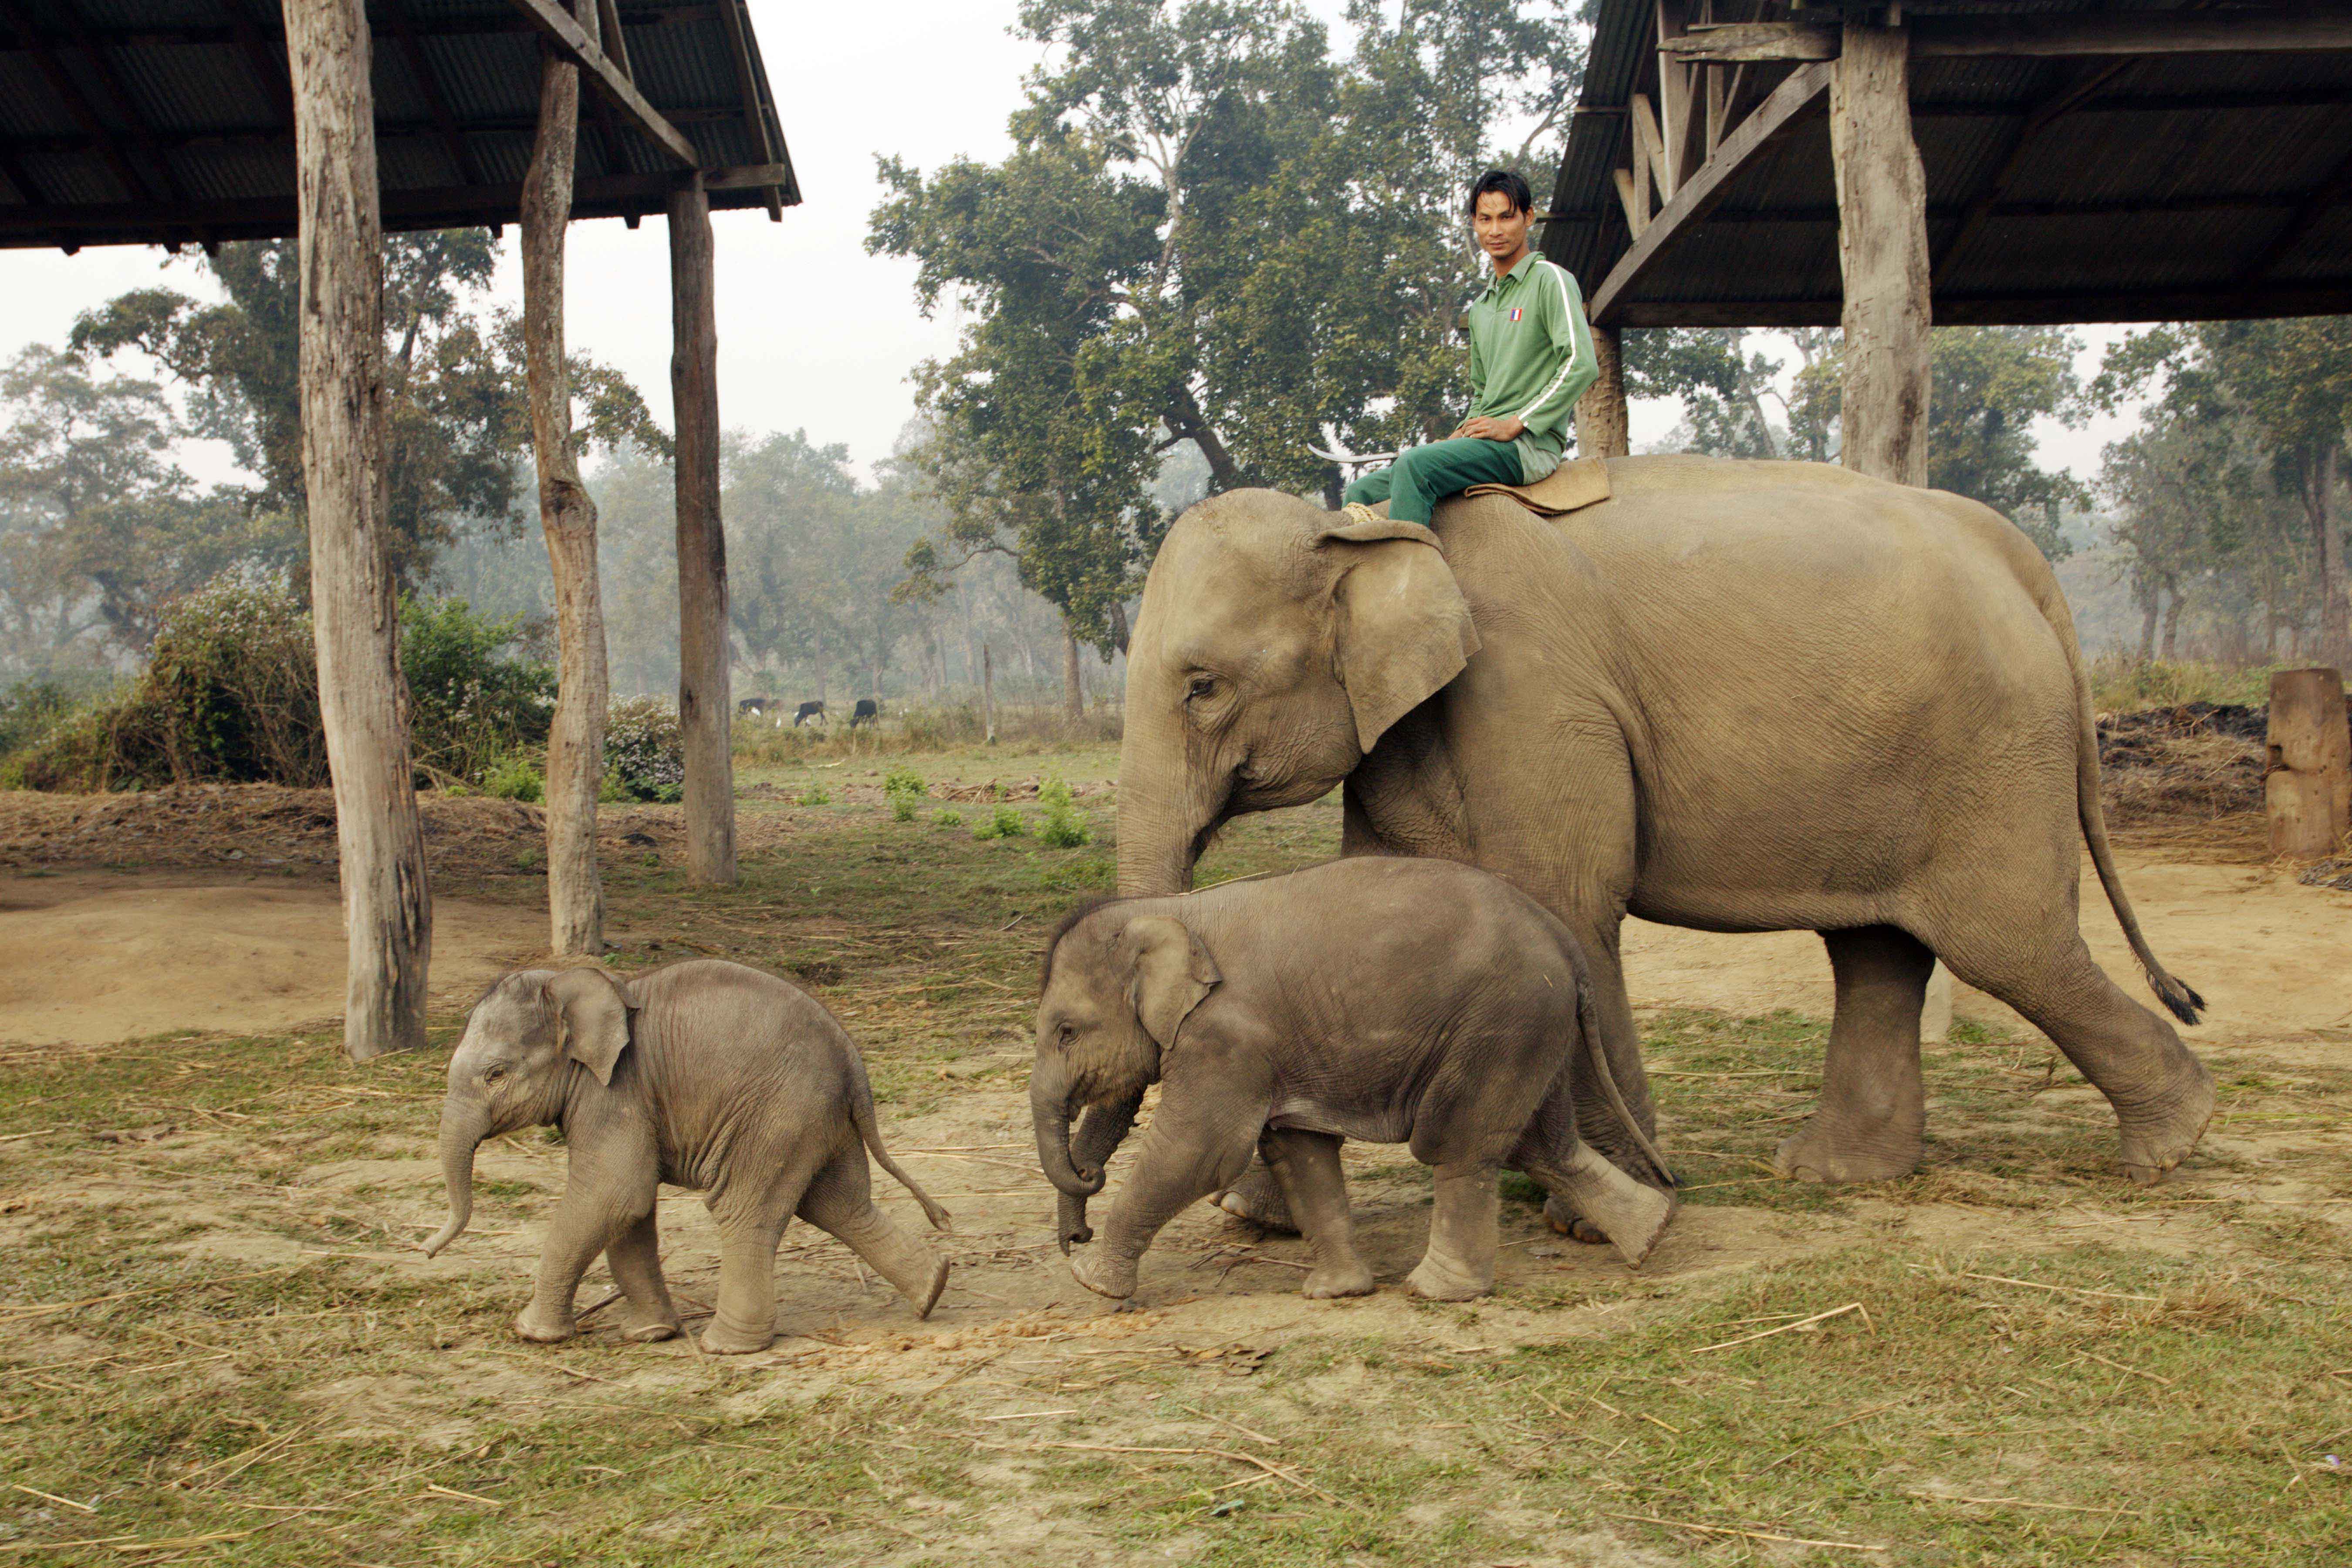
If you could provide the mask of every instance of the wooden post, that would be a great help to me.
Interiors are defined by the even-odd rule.
[[[1628,413],[1623,380],[1619,330],[1594,326],[1591,331],[1599,373],[1598,378],[1580,398],[1574,411],[1578,457],[1606,457],[1628,456],[1630,449]]]
[[[1839,247],[1843,287],[1843,377],[1842,461],[1847,468],[1916,486],[1926,482],[1929,386],[1930,266],[1926,226],[1924,170],[1913,136],[1907,83],[1907,35],[1903,28],[1848,23],[1830,87],[1830,116],[1839,213]]]
[[[985,742],[992,746],[996,742],[996,726],[992,688],[992,646],[984,643],[982,649],[982,678]]]
[[[341,877],[348,948],[345,1048],[354,1061],[423,1044],[431,921],[421,822],[415,794],[393,577],[387,555],[386,416],[382,318],[382,242],[371,82],[371,35],[363,0],[288,0],[284,7],[297,143],[299,284],[299,385],[316,650],[323,725],[336,801]]]
[[[566,235],[572,200],[581,88],[576,67],[551,52],[544,57],[536,141],[522,188],[520,209],[527,380],[541,521],[553,576],[560,648],[559,698],[549,738],[545,786],[551,951],[559,954],[601,954],[603,904],[596,846],[596,823],[609,685],[597,564],[596,508],[581,478],[573,448],[563,309]],[[599,36],[599,14],[593,0],[576,0],[574,14],[592,42]]]
[[[2268,723],[2268,759],[2265,792],[2271,854],[2315,859],[2339,852],[2352,834],[2352,731],[2347,731],[2347,700],[2342,677],[2335,668],[2316,668],[2279,672],[2272,678]]]
[[[676,521],[680,610],[679,714],[685,751],[684,798],[689,879],[706,885],[732,883],[737,875],[731,767],[727,574],[719,497],[719,431],[717,396],[714,251],[708,199],[698,174],[671,196],[668,205],[673,293]]]

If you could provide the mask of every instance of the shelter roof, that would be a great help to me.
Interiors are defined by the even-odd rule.
[[[1938,322],[2016,323],[2200,319],[2352,312],[2352,46],[2340,11],[2295,35],[2293,17],[2329,15],[2178,0],[2015,0],[1993,5],[1930,0],[1909,5],[1913,130],[1925,168],[1934,319]],[[1601,321],[1616,325],[1835,325],[1841,310],[1838,219],[1826,102],[1834,27],[1784,45],[1790,59],[1728,59],[1733,24],[1838,20],[1821,6],[1792,12],[1784,0],[1601,0],[1581,92],[1542,238],[1544,252],[1579,276]],[[1634,174],[1655,191],[1637,245]],[[1716,59],[1670,39],[1721,30]],[[1654,126],[1680,149],[1637,162]]]
[[[296,228],[293,124],[284,30],[277,0],[0,0],[0,247],[202,243],[289,235]],[[557,8],[514,0],[368,0],[383,224],[394,230],[515,222],[537,116],[544,30],[531,17]],[[801,198],[743,0],[606,0],[606,57],[690,146],[715,207],[766,206],[773,216]],[[575,217],[659,215],[684,174],[683,152],[667,152],[596,91],[583,90]]]

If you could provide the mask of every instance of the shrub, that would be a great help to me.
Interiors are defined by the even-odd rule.
[[[545,745],[557,696],[557,672],[544,662],[509,657],[507,651],[527,636],[522,617],[496,620],[477,615],[462,599],[427,605],[411,599],[401,605],[402,668],[409,689],[413,756],[420,771],[439,780],[478,783],[489,792],[488,770],[504,765],[514,752]]]
[[[978,840],[1024,837],[1027,832],[1027,823],[1017,809],[1008,805],[996,805],[991,818],[973,827],[972,837]]]
[[[903,823],[916,821],[919,803],[927,797],[927,786],[919,773],[903,763],[895,765],[886,773],[883,787],[895,820]]]
[[[497,798],[533,803],[542,802],[544,795],[544,781],[540,767],[528,757],[519,753],[510,753],[496,760],[483,771],[480,782],[482,793]]]
[[[1045,810],[1037,833],[1041,841],[1056,847],[1077,847],[1090,841],[1091,834],[1086,818],[1076,810],[1074,795],[1067,783],[1049,775],[1041,785],[1038,799]]]
[[[832,798],[828,790],[820,784],[811,784],[803,790],[796,802],[803,806],[818,806],[830,804]]]
[[[964,820],[962,814],[959,811],[950,808],[940,811],[933,817],[934,825],[940,827],[952,827],[961,826]]]
[[[608,711],[605,742],[608,786],[619,800],[670,804],[682,800],[684,774],[682,731],[674,707],[656,698],[638,698],[614,704]]]

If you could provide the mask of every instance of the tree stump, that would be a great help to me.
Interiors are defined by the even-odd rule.
[[[2271,679],[2265,797],[2271,854],[2316,859],[2338,852],[2352,829],[2352,744],[2343,679],[2335,668],[2317,668],[2279,672]]]

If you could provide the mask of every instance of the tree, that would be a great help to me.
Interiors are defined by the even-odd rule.
[[[509,528],[520,476],[514,460],[528,454],[530,426],[520,321],[509,312],[479,310],[496,262],[495,243],[486,229],[384,236],[384,300],[389,441],[386,464],[394,573],[404,589],[422,582],[436,552],[480,519]],[[297,373],[298,318],[293,240],[226,244],[204,261],[226,300],[208,303],[167,287],[133,290],[81,317],[69,340],[77,353],[108,355],[132,347],[148,353],[188,387],[193,433],[226,441],[240,463],[259,478],[247,503],[256,513],[299,516],[302,506],[301,434]],[[583,447],[631,440],[659,450],[666,443],[635,388],[616,372],[575,354],[571,360],[572,390],[585,415],[576,437]]]
[[[2108,404],[2156,381],[2164,407],[2179,416],[2210,423],[2242,416],[2252,422],[2267,447],[2273,481],[2300,501],[2314,568],[2320,657],[2339,663],[2352,660],[2352,605],[2347,605],[2343,530],[2333,514],[2333,495],[2340,478],[2347,423],[2352,423],[2352,318],[2327,317],[2160,327],[2132,335],[2112,349],[2095,390]]]
[[[294,542],[283,530],[254,518],[235,491],[205,493],[169,460],[173,446],[184,431],[160,386],[142,379],[99,375],[79,356],[32,344],[0,374],[0,593],[14,663],[29,671],[145,651],[165,604],[239,562],[282,565],[293,555]]]

